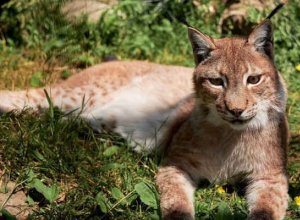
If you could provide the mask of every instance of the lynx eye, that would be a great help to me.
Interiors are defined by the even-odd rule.
[[[218,86],[222,86],[223,88],[224,84],[224,83],[223,79],[219,77],[220,78],[208,78],[208,80],[211,85]]]
[[[250,84],[254,85],[258,84],[261,80],[261,75],[256,75],[254,76],[249,76],[247,79],[247,84]]]

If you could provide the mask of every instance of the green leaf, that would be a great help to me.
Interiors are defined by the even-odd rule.
[[[155,190],[154,186],[150,186],[150,185],[144,182],[139,182],[141,183],[136,184],[134,188],[140,197],[143,203],[144,203],[149,206],[153,208],[158,209],[158,203],[156,198],[157,198],[156,194],[156,190]]]
[[[150,214],[148,217],[148,219],[155,220],[160,220],[161,219],[159,215],[156,213],[152,213],[154,214]]]
[[[30,182],[35,178],[36,178],[36,174],[34,173],[32,169],[29,169],[27,172],[27,177],[28,175],[27,179],[28,177],[27,181]]]
[[[94,65],[95,61],[94,62],[94,57],[91,56],[87,54],[82,54],[84,55],[80,55],[77,59],[78,65],[83,66],[85,67]]]
[[[33,206],[35,203],[35,201],[28,195],[26,200],[29,206]]]
[[[46,160],[42,154],[37,150],[36,149],[33,153],[36,158],[41,161],[46,161]]]
[[[136,193],[134,193],[130,195],[127,199],[127,202],[130,206],[132,203],[132,202],[136,200],[138,196]]]
[[[102,192],[100,192],[96,195],[95,199],[100,208],[103,213],[107,213],[109,209],[109,208],[111,205],[109,202],[109,201],[106,197]]]
[[[101,167],[101,171],[105,171],[104,172],[109,170],[116,169],[120,169],[124,167],[122,164],[116,163],[111,163],[107,164]]]
[[[123,198],[124,200],[120,203],[125,204],[126,204],[126,200],[124,198],[125,197],[123,193],[122,194],[121,190],[115,187],[114,186],[111,190],[112,197],[118,201],[122,200]]]
[[[48,187],[40,180],[38,179],[33,179],[32,182],[29,183],[29,186],[36,189],[39,192],[51,203],[53,202],[57,199],[59,195],[59,191],[60,191],[58,187],[53,185],[54,186]]]
[[[103,152],[104,157],[105,156],[106,157],[110,157],[115,154],[117,154],[120,148],[116,146],[112,146],[108,148]]]
[[[1,193],[5,194],[9,192],[9,188],[8,188],[7,184],[3,184],[0,188],[0,193]]]
[[[61,48],[65,46],[65,43],[61,40],[54,39],[50,40],[47,44],[46,43],[44,48],[43,48],[45,53],[50,52],[48,51],[53,51],[54,49]]]
[[[44,92],[46,96],[47,101],[49,105],[49,109],[48,109],[50,116],[51,119],[55,118],[54,117],[54,106],[52,101],[51,98],[45,88],[44,91]]]
[[[63,79],[67,79],[68,78],[72,75],[68,70],[64,70],[61,74],[61,78]]]
[[[38,71],[34,73],[31,78],[30,83],[31,86],[36,88],[37,87],[43,86],[42,85],[43,74],[44,75],[43,73],[44,72]]]
[[[229,220],[233,219],[233,216],[230,210],[225,202],[220,202],[220,205],[219,203],[217,213],[214,218],[216,220]]]
[[[3,216],[5,220],[16,220],[16,217],[13,215],[7,210],[3,208],[1,211],[1,216]]]

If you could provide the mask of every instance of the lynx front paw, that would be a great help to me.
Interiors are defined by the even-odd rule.
[[[160,195],[160,206],[162,214],[164,220],[194,220],[194,214],[193,197],[195,186],[194,182],[192,181],[187,173],[175,166],[164,166],[159,168],[159,170],[156,176],[156,183],[159,189]]]
[[[177,211],[173,211],[173,212],[166,214],[163,218],[163,220],[194,220],[194,217],[189,213],[185,213]]]
[[[273,213],[267,210],[262,210],[262,209],[260,210],[255,210],[251,213],[250,214],[248,218],[248,220],[274,220],[272,216],[274,216],[271,214]]]
[[[288,184],[287,179],[284,173],[271,173],[267,175],[263,176],[259,178],[254,178],[250,183],[247,188],[247,199],[250,211],[249,220],[283,220],[285,215],[288,204]]]

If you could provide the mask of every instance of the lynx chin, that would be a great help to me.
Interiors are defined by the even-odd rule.
[[[288,186],[286,170],[286,154],[288,131],[285,113],[287,95],[284,83],[275,66],[273,55],[272,25],[270,20],[266,19],[255,28],[249,36],[242,38],[230,38],[214,39],[193,28],[188,28],[188,34],[193,50],[196,69],[176,66],[170,66],[138,61],[114,61],[101,64],[87,69],[63,82],[42,88],[16,92],[0,91],[0,111],[21,110],[28,107],[38,110],[48,108],[48,103],[43,89],[50,95],[54,105],[65,111],[81,111],[83,97],[85,97],[85,104],[81,116],[90,123],[93,128],[100,132],[104,129],[115,132],[128,139],[135,151],[158,152],[162,154],[162,162],[155,179],[160,193],[160,206],[163,219],[171,219],[190,220],[195,219],[193,194],[198,182],[203,179],[216,183],[222,181],[237,182],[241,181],[246,182],[246,195],[249,211],[248,220],[280,220],[284,218],[288,203]]]

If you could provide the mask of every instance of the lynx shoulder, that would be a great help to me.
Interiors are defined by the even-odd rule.
[[[200,179],[208,179],[211,183],[225,180],[235,182],[242,180],[247,182],[246,195],[250,214],[248,219],[284,219],[288,199],[286,169],[286,152],[288,131],[285,114],[286,98],[286,89],[274,63],[272,32],[271,22],[267,19],[255,28],[250,35],[244,38],[230,38],[214,39],[190,27],[188,32],[193,49],[196,69],[183,67],[162,65],[138,61],[114,61],[98,65],[88,69],[64,82],[43,88],[17,92],[1,91],[0,111],[4,112],[29,107],[37,110],[49,107],[44,90],[49,94],[54,105],[65,111],[80,112],[82,117],[90,123],[92,127],[99,131],[106,129],[117,133],[130,140],[135,151],[152,151],[157,148],[164,158],[155,179],[161,195],[161,211],[164,219],[194,219],[193,193]]]

